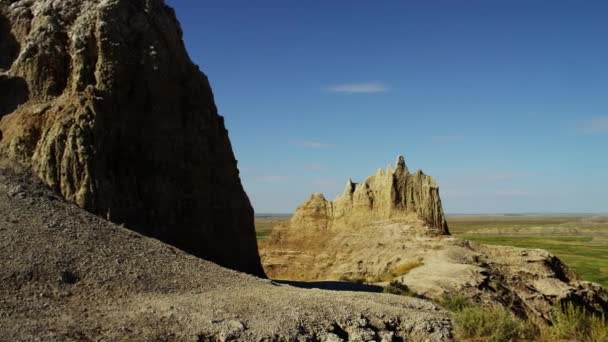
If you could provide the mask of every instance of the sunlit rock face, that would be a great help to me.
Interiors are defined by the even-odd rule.
[[[0,150],[4,156],[29,167],[47,184],[80,207],[150,236],[158,238],[196,255],[228,267],[263,276],[256,245],[252,208],[240,182],[237,166],[223,118],[218,113],[208,80],[190,60],[182,40],[182,32],[173,10],[159,0],[108,0],[16,1],[0,0],[0,128],[2,135]]]
[[[362,274],[380,273],[391,261],[375,258],[374,266],[364,271],[366,250],[373,253],[377,246],[372,246],[374,242],[387,234],[391,235],[399,242],[403,229],[408,230],[412,229],[423,235],[436,236],[449,235],[448,226],[443,212],[438,188],[433,178],[420,171],[410,173],[405,163],[404,157],[399,156],[395,166],[390,165],[386,169],[381,169],[358,184],[348,179],[344,192],[332,201],[327,201],[322,194],[314,194],[305,202],[299,206],[288,223],[275,227],[269,239],[262,242],[262,253],[267,273],[272,277],[303,280],[324,279],[337,279],[344,273],[352,273],[349,267],[356,264],[362,267]],[[360,256],[357,252],[347,253],[350,249],[347,241],[353,238],[363,243],[370,242],[369,248],[359,248]],[[353,259],[361,257],[361,263]],[[406,233],[411,238],[415,233]]]

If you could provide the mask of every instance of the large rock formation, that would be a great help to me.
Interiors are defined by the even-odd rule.
[[[295,288],[226,269],[120,227],[67,203],[30,177],[5,171],[0,167],[0,306],[0,341],[289,341],[449,341],[452,325],[448,313],[429,301],[387,294]]]
[[[432,178],[419,172],[410,175],[401,157],[395,169],[380,170],[360,185],[348,181],[346,192],[330,203],[320,194],[314,195],[297,209],[291,220],[274,228],[269,238],[260,244],[262,262],[269,277],[277,279],[300,280],[352,280],[383,284],[392,281],[401,282],[421,296],[441,300],[446,296],[463,295],[475,301],[506,306],[520,316],[538,318],[542,321],[551,322],[551,309],[557,302],[570,301],[584,305],[591,311],[608,313],[608,293],[598,285],[578,280],[558,258],[543,250],[481,245],[449,236],[443,213],[438,190]]]
[[[386,170],[380,169],[362,183],[355,183],[349,179],[343,194],[331,202],[326,200],[322,194],[315,194],[305,203],[297,209],[291,221],[293,226],[308,226],[312,225],[316,228],[329,229],[335,225],[345,225],[352,226],[370,220],[381,220],[417,217],[427,223],[429,228],[443,234],[449,234],[448,227],[443,212],[438,188],[433,178],[419,171],[412,174],[407,167],[403,156],[399,156],[394,171],[390,164]]]
[[[87,210],[150,236],[156,237],[196,255],[228,267],[263,276],[256,245],[252,208],[239,180],[239,174],[223,119],[217,112],[209,82],[188,57],[182,39],[182,33],[173,11],[160,0],[0,0],[0,128],[2,135],[0,149],[3,155],[30,167],[47,184],[78,205]]]

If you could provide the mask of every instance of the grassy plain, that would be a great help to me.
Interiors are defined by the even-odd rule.
[[[456,236],[481,243],[531,248],[539,248],[548,250],[556,255],[561,259],[582,279],[599,283],[608,287],[608,216],[584,216],[580,215],[560,216],[505,215],[487,216],[448,216],[448,221],[451,233]],[[262,214],[256,216],[256,231],[258,240],[265,238],[269,235],[274,225],[289,219],[289,215]]]
[[[608,217],[604,216],[449,216],[448,220],[451,232],[455,236],[474,241],[487,244],[546,249],[556,255],[568,265],[581,279],[596,282],[608,287]]]
[[[289,214],[256,214],[255,219],[256,236],[257,240],[261,240],[267,237],[271,234],[272,229],[275,225],[286,221],[290,219],[291,215]]]

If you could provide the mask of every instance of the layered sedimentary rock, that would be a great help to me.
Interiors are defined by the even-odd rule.
[[[386,170],[381,169],[361,183],[355,183],[349,179],[343,194],[331,202],[326,200],[322,194],[315,194],[295,212],[292,221],[293,225],[314,225],[318,228],[330,229],[334,225],[354,225],[371,220],[380,220],[406,218],[416,216],[428,224],[429,228],[444,234],[449,234],[448,227],[443,212],[438,188],[433,178],[420,171],[411,174],[407,167],[403,156],[399,156],[394,170],[390,164]]]
[[[256,246],[252,207],[243,189],[223,118],[218,113],[208,80],[190,60],[183,43],[181,30],[173,11],[160,0],[72,0],[54,1],[32,0],[0,0],[0,130],[2,134],[0,149],[3,155],[30,167],[47,184],[80,207],[150,236],[158,238],[196,255],[229,267],[259,275],[263,274]]]
[[[473,301],[505,306],[520,316],[551,322],[551,309],[559,302],[570,301],[583,305],[591,311],[602,313],[608,312],[608,293],[598,285],[578,280],[558,258],[543,250],[481,245],[450,236],[441,206],[438,189],[431,177],[419,173],[409,174],[402,158],[398,158],[396,169],[380,170],[360,184],[348,183],[345,192],[330,203],[320,194],[314,195],[297,209],[291,220],[274,228],[270,237],[260,243],[260,251],[265,270],[270,278],[296,280],[344,280],[382,284],[392,281],[401,282],[421,296],[441,300],[447,296],[463,295]]]

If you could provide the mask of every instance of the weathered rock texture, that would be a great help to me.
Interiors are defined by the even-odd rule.
[[[306,202],[297,209],[291,221],[294,226],[313,226],[319,229],[330,229],[334,225],[357,225],[362,222],[373,220],[380,220],[406,218],[416,216],[428,224],[429,228],[443,234],[449,234],[448,227],[443,212],[438,188],[433,178],[419,171],[410,173],[405,163],[404,157],[399,156],[394,171],[390,164],[386,170],[380,169],[362,183],[354,183],[349,179],[343,194],[332,201],[327,201],[322,194],[315,194]]]
[[[389,294],[309,289],[301,289],[226,269],[187,254],[156,240],[147,238],[100,218],[64,201],[46,188],[26,175],[7,172],[0,167],[0,321],[0,341],[179,341],[387,341],[449,341],[452,325],[448,313],[431,302]]]
[[[87,210],[150,236],[156,237],[196,255],[228,267],[263,276],[256,245],[252,208],[240,182],[238,170],[223,119],[218,115],[208,80],[189,59],[182,40],[182,33],[173,11],[160,0],[0,0],[0,128],[2,135],[0,149],[3,155],[31,167],[42,180],[69,200]]]
[[[463,295],[477,302],[504,305],[520,316],[550,323],[552,307],[558,302],[571,301],[586,306],[589,310],[604,313],[608,312],[608,293],[598,285],[578,280],[558,258],[543,250],[481,245],[449,236],[443,215],[437,188],[431,178],[420,173],[408,174],[401,157],[395,170],[379,171],[362,184],[354,185],[349,181],[346,192],[330,203],[318,193],[299,207],[289,223],[276,226],[268,239],[261,242],[260,250],[266,273],[270,278],[296,280],[361,280],[372,283],[385,284],[389,281],[401,282],[420,295],[440,300],[446,296]]]

